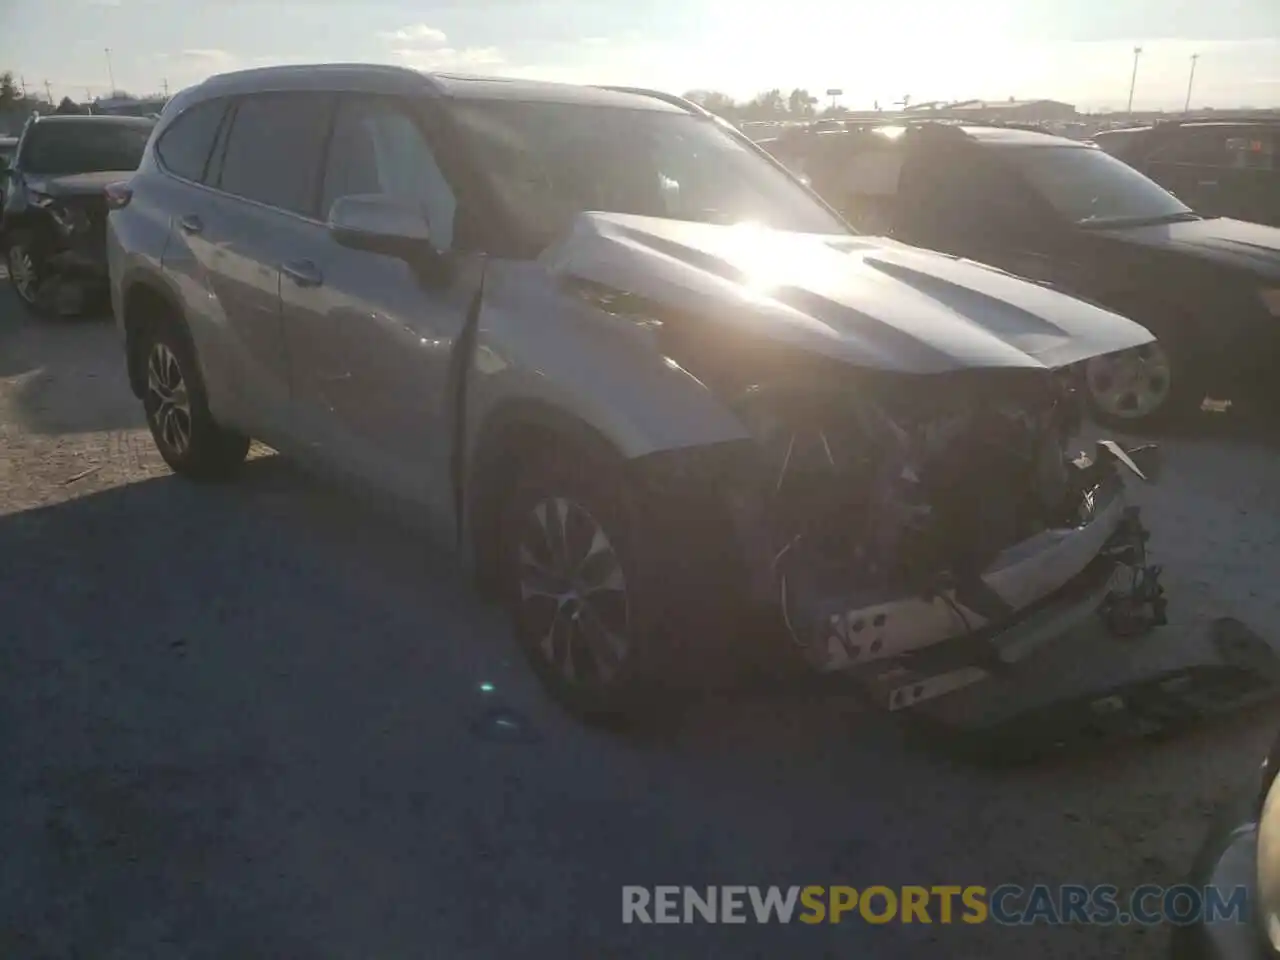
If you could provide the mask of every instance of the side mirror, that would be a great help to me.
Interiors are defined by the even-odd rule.
[[[336,242],[350,248],[388,255],[409,261],[418,261],[435,256],[426,217],[415,205],[402,199],[380,194],[342,196],[334,202],[328,216],[328,230]]]

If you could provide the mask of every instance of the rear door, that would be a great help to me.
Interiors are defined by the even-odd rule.
[[[392,97],[351,95],[339,100],[321,192],[320,209],[327,212],[341,196],[379,194],[416,207],[425,215],[435,248],[452,269],[443,274],[389,255],[341,247],[319,223],[290,235],[290,248],[281,251],[283,318],[296,399],[321,415],[316,442],[333,464],[399,497],[423,503],[441,520],[453,510],[449,468],[452,438],[449,387],[453,350],[479,288],[480,259],[454,248],[459,193],[439,163],[438,137],[426,104]]]
[[[333,98],[319,93],[273,93],[241,97],[224,120],[203,178],[205,189],[192,191],[184,204],[175,210],[174,240],[168,249],[191,263],[193,275],[207,292],[204,316],[208,346],[200,343],[206,373],[236,412],[235,420],[275,446],[296,447],[305,442],[299,412],[291,394],[279,295],[282,252],[293,247],[293,238],[316,224],[320,167],[330,122]]]

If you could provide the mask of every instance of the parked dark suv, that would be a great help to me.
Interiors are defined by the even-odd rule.
[[[1156,334],[1159,341],[1122,355],[1091,358],[1078,370],[1099,418],[1132,423],[1170,417],[1200,406],[1206,395],[1229,399],[1273,387],[1280,350],[1280,229],[1198,213],[1145,175],[1095,146],[1027,129],[929,122],[905,126],[881,125],[836,132],[800,132],[762,144],[789,167],[808,176],[814,187],[860,229],[988,264],[1101,304],[1135,319]]]
[[[0,217],[0,243],[5,251],[10,283],[21,302],[40,314],[77,313],[94,302],[107,303],[105,232],[107,205],[104,187],[136,170],[155,121],[145,118],[33,115],[24,128],[7,174]]]
[[[1207,216],[1220,216],[1280,226],[1280,118],[1270,121],[1227,122],[1221,121],[1191,121],[1160,123],[1155,126],[1102,132],[1093,137],[1098,146],[1156,180],[1198,212]]]

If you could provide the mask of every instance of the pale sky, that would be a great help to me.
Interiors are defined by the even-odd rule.
[[[1280,106],[1280,0],[855,0],[246,0],[0,0],[0,67],[22,75],[30,91],[49,82],[56,97],[102,95],[110,86],[105,48],[110,48],[116,86],[135,93],[158,92],[167,79],[171,92],[227,69],[282,62],[374,61],[431,69],[595,83],[631,83],[678,92],[696,88],[718,89],[742,99],[768,88],[844,89],[843,103],[856,108],[898,100],[1054,98],[1090,109],[1124,108],[1136,44],[1142,46],[1134,109],[1182,108],[1192,53],[1199,55],[1192,106]]]

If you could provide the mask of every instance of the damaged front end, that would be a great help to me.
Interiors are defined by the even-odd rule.
[[[733,406],[754,438],[753,455],[720,481],[753,602],[775,608],[790,643],[816,672],[847,674],[863,682],[888,709],[902,709],[981,680],[1064,634],[1084,619],[1100,616],[1115,634],[1133,635],[1165,622],[1160,570],[1146,559],[1146,534],[1136,508],[1126,504],[1123,475],[1143,479],[1154,449],[1132,453],[1106,441],[1090,456],[1068,454],[1067,444],[1080,428],[1079,402],[1066,379],[1045,370],[973,370],[914,377],[844,370],[836,377],[810,376],[792,386],[751,385],[737,393]]]

